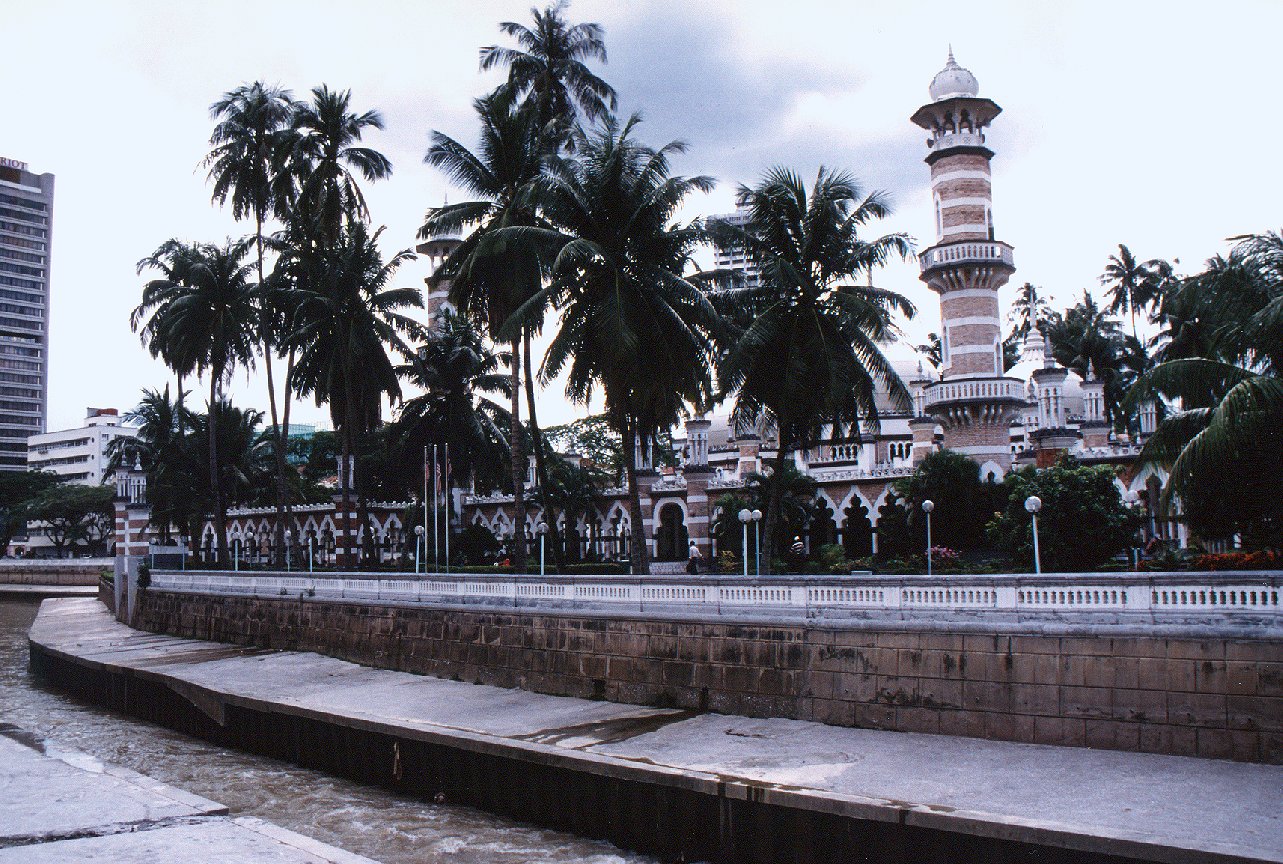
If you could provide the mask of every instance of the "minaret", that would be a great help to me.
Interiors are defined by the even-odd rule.
[[[462,244],[462,237],[457,231],[437,232],[426,240],[416,245],[415,252],[426,256],[432,269],[432,275],[425,280],[427,291],[425,305],[429,326],[435,328],[440,314],[447,309],[454,311],[448,300],[450,284],[447,280],[433,284],[433,278],[450,254]]]
[[[979,97],[977,78],[957,64],[950,49],[947,65],[932,81],[929,90],[932,101],[915,112],[911,121],[928,131],[926,162],[931,170],[937,243],[920,253],[921,280],[941,296],[942,378],[925,389],[924,409],[944,430],[944,447],[967,454],[983,465],[992,461],[999,477],[1011,466],[1009,425],[1024,400],[1023,383],[1003,377],[1002,336],[998,292],[1015,270],[1011,246],[995,239],[992,211],[990,160],[994,154],[986,145],[984,130],[1002,110],[991,100]]]

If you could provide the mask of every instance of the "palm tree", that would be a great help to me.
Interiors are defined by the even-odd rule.
[[[1009,338],[1021,343],[1033,327],[1037,326],[1040,330],[1051,315],[1051,309],[1049,303],[1041,293],[1041,289],[1027,281],[1019,290],[1009,312],[1009,318],[1013,328]]]
[[[683,275],[703,234],[698,225],[675,225],[676,212],[690,192],[711,190],[713,179],[671,175],[669,157],[686,149],[677,141],[655,151],[630,137],[640,118],[635,116],[621,126],[612,116],[593,132],[576,131],[573,157],[553,157],[541,182],[540,198],[549,228],[506,228],[496,234],[500,242],[538,241],[551,262],[549,284],[515,313],[519,319],[549,303],[562,310],[559,328],[551,342],[540,371],[545,383],[567,370],[567,395],[574,403],[587,404],[598,387],[604,395],[606,416],[628,452],[634,441],[646,445],[677,420],[686,403],[701,411],[711,400],[712,335],[718,319],[704,292]],[[634,537],[633,572],[648,573],[636,461],[626,458]]]
[[[510,386],[509,443],[516,526],[510,557],[519,572],[524,566],[526,553],[524,539],[525,512],[524,489],[527,464],[520,418],[520,381],[523,335],[544,316],[542,306],[517,319],[515,312],[541,291],[543,268],[537,253],[519,239],[497,240],[496,235],[503,228],[536,224],[538,180],[548,144],[541,135],[532,106],[517,104],[510,89],[504,88],[473,102],[481,123],[481,137],[477,155],[441,132],[435,132],[425,162],[442,170],[454,184],[466,190],[475,199],[431,210],[418,235],[423,239],[472,224],[477,227],[447,259],[432,277],[435,282],[449,281],[451,303],[493,339],[510,342]]]
[[[1157,396],[1179,401],[1177,409],[1164,419],[1141,453],[1142,460],[1170,466],[1171,479],[1164,494],[1168,502],[1179,497],[1184,518],[1201,533],[1211,537],[1242,533],[1246,545],[1283,546],[1283,506],[1278,491],[1283,479],[1283,378],[1283,234],[1270,233],[1240,237],[1228,256],[1212,258],[1204,272],[1184,281],[1173,300],[1198,327],[1197,338],[1190,338],[1139,379],[1126,398],[1133,404]],[[1235,476],[1232,494],[1226,494],[1224,477]]]
[[[358,145],[366,129],[384,129],[382,116],[376,109],[357,114],[350,110],[351,91],[332,91],[324,84],[312,90],[312,102],[296,103],[290,141],[281,177],[293,184],[292,188],[277,194],[292,196],[292,202],[316,231],[318,241],[325,245],[338,242],[341,228],[352,221],[369,221],[368,209],[355,172],[369,182],[391,177],[392,167],[386,156],[374,149]]]
[[[508,83],[518,98],[533,102],[540,126],[556,121],[567,135],[579,116],[590,122],[600,120],[616,109],[617,100],[615,90],[589,70],[583,61],[595,58],[605,63],[607,59],[602,27],[596,23],[568,24],[563,15],[568,4],[563,0],[541,11],[532,7],[533,29],[514,22],[500,23],[500,31],[514,38],[519,47],[486,46],[480,50],[480,66],[483,72],[498,67],[508,67]]]
[[[475,329],[463,317],[447,313],[413,362],[400,370],[425,392],[404,402],[393,433],[407,459],[412,462],[426,444],[449,445],[452,475],[473,479],[479,488],[490,488],[503,473],[503,460],[508,447],[504,429],[509,428],[509,412],[490,398],[489,394],[508,396],[512,384],[500,368],[509,358],[490,349]]]
[[[301,395],[313,395],[318,406],[326,403],[342,443],[340,486],[343,512],[349,512],[352,455],[358,439],[381,423],[382,399],[399,400],[401,392],[397,368],[387,353],[389,348],[408,361],[414,354],[405,340],[423,338],[423,330],[404,310],[423,306],[417,289],[389,287],[393,273],[412,253],[403,251],[384,262],[377,246],[382,229],[371,234],[363,222],[355,221],[343,227],[334,246],[303,253],[286,265],[300,272],[298,298],[292,341],[298,355],[289,386]],[[358,501],[365,507],[358,482]]]
[[[890,212],[881,193],[863,196],[853,177],[821,168],[809,195],[798,174],[779,167],[769,170],[758,186],[739,188],[738,204],[750,212],[744,227],[716,221],[710,228],[722,243],[744,247],[761,274],[761,287],[735,293],[761,309],[746,329],[730,333],[720,367],[721,392],[737,396],[732,418],[737,428],[755,427],[763,418],[776,429],[777,445],[772,473],[780,473],[793,450],[820,437],[826,425],[834,437],[847,427],[858,437],[861,420],[877,424],[876,389],[886,387],[895,405],[907,411],[911,397],[880,348],[895,332],[891,313],[914,314],[913,304],[896,292],[852,284],[860,275],[871,281],[873,271],[892,255],[909,255],[912,244],[903,234],[889,234],[870,241],[859,237],[860,228]],[[780,517],[780,488],[772,484],[767,504],[765,531],[767,567],[774,560],[776,525]]]
[[[291,143],[287,133],[291,126],[295,105],[290,91],[256,82],[228,91],[210,107],[211,115],[217,122],[210,139],[212,149],[203,162],[209,169],[209,179],[213,184],[213,200],[224,205],[230,197],[233,217],[239,220],[248,216],[254,220],[258,283],[264,287],[264,223],[278,207],[282,183],[277,175],[282,170],[285,152]],[[259,335],[266,374],[276,467],[276,550],[283,550],[287,503],[286,446],[288,430],[280,423],[273,372],[274,334],[269,309],[265,308]],[[260,295],[266,307],[271,305],[270,295],[265,291]]]
[[[137,426],[137,436],[113,438],[107,447],[108,471],[112,473],[139,463],[146,472],[152,525],[158,532],[163,543],[168,544],[175,526],[193,537],[192,530],[201,514],[199,508],[192,506],[196,499],[191,490],[200,483],[200,461],[194,457],[186,431],[192,425],[190,413],[184,404],[186,393],[182,391],[172,397],[167,383],[163,391],[145,389],[139,404],[123,416],[126,422]]]
[[[1136,312],[1150,306],[1155,300],[1159,265],[1163,263],[1155,259],[1140,263],[1125,245],[1120,244],[1118,254],[1110,256],[1104,272],[1100,278],[1101,284],[1109,287],[1110,311],[1116,314],[1126,311],[1130,313],[1133,329],[1133,336],[1138,338],[1136,326]]]
[[[1105,399],[1107,416],[1117,428],[1129,428],[1135,415],[1128,413],[1121,403],[1129,381],[1123,372],[1123,358],[1128,355],[1128,344],[1135,351],[1141,343],[1133,337],[1123,337],[1118,321],[1099,305],[1089,291],[1084,291],[1083,300],[1048,322],[1048,337],[1052,356],[1058,363],[1085,378],[1090,367],[1096,377],[1105,383]]]
[[[136,331],[141,323],[143,341],[178,374],[206,374],[209,380],[209,410],[219,403],[222,384],[239,364],[252,365],[258,312],[250,279],[251,267],[245,260],[251,245],[251,240],[228,241],[223,247],[206,244],[187,245],[171,239],[138,264],[139,273],[148,268],[159,270],[164,277],[146,284],[142,302],[134,311],[130,320]],[[215,520],[220,561],[226,561],[226,508],[219,481],[218,453],[214,424],[209,424],[209,467],[211,499]]]

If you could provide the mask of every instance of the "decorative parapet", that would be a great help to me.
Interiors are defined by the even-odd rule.
[[[1280,597],[1283,573],[1264,571],[1233,573],[1085,574],[906,577],[863,575],[837,576],[717,577],[651,576],[644,579],[624,576],[552,577],[470,574],[382,578],[356,572],[318,576],[153,570],[151,585],[154,590],[220,596],[290,597],[311,600],[374,602],[396,605],[478,605],[588,609],[602,613],[723,615],[753,613],[771,617],[819,617],[870,614],[876,617],[975,620],[1123,624],[1141,628],[1173,623],[1207,626],[1230,623],[1260,628],[1262,635],[1283,631]]]
[[[884,463],[880,463],[872,468],[814,468],[809,471],[810,476],[818,482],[828,482],[873,479],[887,479],[911,476],[915,470],[912,465],[897,466]]]
[[[1027,403],[1024,383],[1015,379],[999,378],[967,379],[934,382],[925,389],[924,404],[928,410],[934,406],[951,403],[986,401],[997,401]]]
[[[933,246],[919,254],[920,271],[924,274],[936,268],[971,264],[980,265],[999,265],[1014,269],[1014,255],[1012,246],[999,241],[967,241]]]

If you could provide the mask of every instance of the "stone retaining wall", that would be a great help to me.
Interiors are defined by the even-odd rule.
[[[115,559],[18,560],[0,561],[0,584],[63,586],[94,586],[98,584],[101,572],[113,568]]]
[[[972,736],[1004,740],[1283,763],[1283,644],[1277,640],[974,634],[851,627],[646,620],[521,612],[467,611],[241,597],[213,598],[151,590],[140,604],[141,627],[155,632],[281,649],[313,651],[369,665],[547,693],[756,716],[778,716],[849,726]]]

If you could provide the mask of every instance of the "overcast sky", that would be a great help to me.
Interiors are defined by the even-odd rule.
[[[1003,305],[1024,280],[1043,286],[1060,309],[1091,288],[1120,241],[1141,257],[1178,258],[1187,273],[1224,248],[1226,236],[1282,227],[1283,175],[1276,156],[1283,131],[1278,105],[1277,39],[1283,28],[1283,2],[901,3],[839,2],[576,2],[569,17],[603,24],[611,62],[597,71],[620,92],[622,113],[643,112],[639,138],[654,145],[680,137],[691,145],[678,170],[718,177],[718,189],[689,203],[690,216],[731,210],[736,186],[778,163],[812,176],[819,164],[843,168],[892,197],[897,212],[880,227],[908,232],[924,247],[934,241],[923,132],[908,121],[952,45],[958,61],[977,75],[982,93],[1005,109],[992,128],[995,234],[1015,247],[1017,268]],[[49,429],[79,425],[86,406],[132,407],[142,387],[162,387],[169,374],[142,349],[126,322],[142,286],[134,264],[168,238],[216,241],[251,230],[211,204],[200,162],[209,145],[208,105],[227,89],[258,79],[289,87],[300,97],[318,83],[352,90],[355,109],[379,108],[388,127],[366,139],[394,162],[393,178],[366,188],[374,223],[386,225],[386,250],[410,247],[426,208],[461,195],[421,161],[433,128],[470,143],[476,134],[470,102],[498,82],[477,72],[477,47],[499,40],[498,21],[529,21],[529,2],[324,2],[64,2],[6,3],[0,70],[6,93],[0,120],[0,153],[57,176],[53,243]],[[938,302],[908,263],[891,266],[879,282],[910,296],[920,313],[904,326],[912,342],[939,326]],[[237,402],[267,409],[262,382],[239,373],[233,388]],[[580,416],[554,390],[541,399],[545,424]],[[407,265],[400,283],[421,286],[426,264]],[[324,410],[305,403],[294,414],[301,423],[323,417]]]

